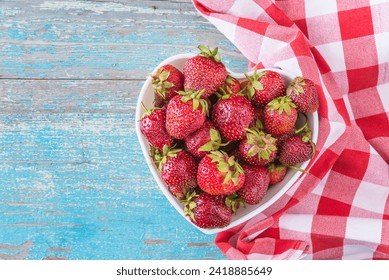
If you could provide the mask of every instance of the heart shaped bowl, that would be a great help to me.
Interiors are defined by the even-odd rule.
[[[232,222],[228,226],[223,228],[207,229],[200,228],[195,225],[184,215],[183,204],[178,201],[169,191],[162,179],[157,168],[151,159],[150,154],[150,147],[148,142],[140,131],[139,121],[142,117],[143,113],[142,101],[148,109],[153,105],[154,95],[150,75],[146,80],[141,90],[138,100],[136,110],[136,133],[145,159],[152,174],[160,189],[171,204],[186,220],[205,234],[214,234],[229,229],[242,223],[257,215],[272,205],[294,184],[301,174],[301,172],[289,168],[285,178],[281,182],[270,187],[260,203],[256,205],[247,205],[238,209],[237,213],[233,215]],[[196,55],[188,53],[186,54],[181,54],[170,57],[163,61],[154,69],[153,73],[163,65],[170,64],[182,71],[185,61]],[[316,143],[318,135],[318,114],[316,112],[312,114],[307,114],[308,118],[308,125],[312,132],[312,140]],[[288,85],[295,76],[280,69],[259,69],[260,71],[271,70],[280,73]],[[235,73],[227,69],[229,75],[239,80],[245,79],[244,73]],[[297,166],[302,169],[305,169],[309,162],[309,160]],[[246,74],[253,75],[252,71]],[[298,121],[303,122],[300,118]]]

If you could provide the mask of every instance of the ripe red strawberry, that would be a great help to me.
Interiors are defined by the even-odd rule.
[[[272,135],[277,137],[290,132],[293,129],[297,119],[298,114],[296,110],[296,105],[292,102],[290,98],[286,96],[282,96],[275,99],[266,105],[264,112],[264,123],[266,131]]]
[[[270,177],[270,183],[268,184],[272,185],[276,184],[282,181],[284,178],[287,172],[288,167],[282,164],[277,164],[273,162],[269,164],[268,163],[267,167]]]
[[[318,95],[315,84],[311,80],[301,77],[296,77],[288,87],[286,94],[292,99],[293,103],[297,105],[297,110],[304,113],[310,113],[314,112],[318,109],[319,105],[319,100]]]
[[[186,91],[188,92],[178,91],[179,95],[172,98],[169,102],[167,106],[166,115],[166,129],[169,134],[174,138],[179,139],[183,139],[193,132],[200,128],[203,124],[205,122],[208,109],[208,103],[205,99],[201,99],[202,91]]]
[[[140,129],[142,133],[151,145],[161,150],[165,144],[169,147],[172,145],[173,141],[171,137],[167,132],[165,127],[166,117],[166,109],[162,108],[154,108],[146,109],[144,105],[142,104],[145,110],[145,112],[140,122]]]
[[[293,129],[288,132],[287,133],[280,136],[278,136],[276,137],[277,141],[277,146],[278,148],[282,146],[285,140],[296,135],[296,131],[294,127]]]
[[[199,46],[200,54],[187,60],[184,65],[183,69],[184,79],[184,87],[185,91],[190,90],[205,90],[202,98],[206,98],[210,96],[220,88],[224,83],[227,77],[227,71],[224,65],[220,60],[220,56],[218,52],[218,47],[211,51],[208,47],[203,46]]]
[[[237,94],[230,95],[223,95],[219,101],[213,106],[212,119],[219,130],[226,140],[230,141],[241,140],[245,138],[246,133],[245,129],[249,127],[254,115],[254,110],[249,100],[244,97]]]
[[[268,189],[270,178],[267,168],[260,166],[254,166],[246,164],[242,166],[244,170],[245,174],[245,182],[242,188],[237,191],[237,192],[242,198],[245,203],[253,205],[253,204],[257,204],[262,200]]]
[[[160,172],[162,180],[165,182],[169,189],[172,194],[179,199],[183,199],[188,191],[189,190],[195,188],[197,185],[197,164],[194,158],[187,152],[180,149],[170,149],[166,146],[164,146],[163,150],[155,150],[154,158]]]
[[[256,69],[251,77],[246,74],[248,81],[246,90],[251,101],[254,106],[259,107],[264,106],[272,100],[278,97],[285,95],[286,86],[284,81],[281,75],[273,71],[263,71],[258,73]]]
[[[184,140],[188,151],[196,157],[201,158],[211,151],[217,150],[220,147],[226,145],[222,143],[221,136],[219,132],[214,125],[210,120],[206,120],[202,127],[186,137]]]
[[[166,100],[170,100],[173,96],[177,95],[177,91],[183,90],[184,77],[182,73],[175,67],[169,64],[166,64],[159,68],[153,76],[152,74],[152,86],[153,84],[155,94]]]
[[[226,207],[224,200],[224,196],[218,196],[212,195],[205,193],[201,193],[200,195],[192,194],[186,199],[186,203],[184,209],[185,216],[189,216],[190,220],[196,225],[201,228],[205,228],[209,229],[216,228],[222,228],[227,226],[231,223],[232,215],[231,210]]]
[[[225,82],[221,88],[222,90],[223,91],[229,94],[236,93],[237,93],[241,90],[241,86],[239,80],[231,76],[227,76]]]
[[[213,151],[204,157],[200,162],[198,166],[197,180],[200,188],[207,193],[215,195],[228,195],[240,189],[243,185],[245,177],[242,167],[236,162],[233,156],[228,156],[225,152],[219,151]]]
[[[312,158],[315,151],[315,147],[313,142],[308,139],[304,139],[307,137],[294,136],[286,139],[280,149],[279,156],[279,161],[283,164],[289,166],[293,166],[308,160]]]
[[[250,129],[247,129],[246,139],[241,141],[239,147],[239,153],[245,162],[257,166],[263,166],[270,162],[274,160],[277,152],[276,139],[269,134],[265,134],[264,132],[254,128]]]

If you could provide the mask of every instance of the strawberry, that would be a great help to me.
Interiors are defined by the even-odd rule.
[[[162,108],[157,108],[153,107],[147,110],[143,103],[142,104],[143,108],[145,109],[145,113],[140,121],[140,129],[142,133],[151,145],[161,150],[165,144],[169,147],[172,145],[173,141],[171,137],[167,132],[165,127],[166,115],[166,109]]]
[[[266,131],[276,137],[277,137],[290,132],[294,127],[298,114],[296,110],[296,105],[292,102],[290,98],[286,96],[282,96],[275,99],[266,105],[264,112],[264,123]]]
[[[197,180],[200,188],[207,193],[215,195],[228,195],[240,189],[243,185],[245,177],[242,167],[236,162],[233,156],[228,156],[224,151],[212,151],[211,153],[206,155],[200,162],[198,166]]]
[[[273,162],[269,164],[268,163],[267,167],[270,177],[270,185],[273,185],[282,181],[284,178],[287,172],[287,166],[286,166],[282,164],[277,164]]]
[[[313,142],[307,137],[294,136],[286,139],[280,149],[279,156],[279,161],[283,164],[288,166],[292,166],[303,162],[308,160],[312,158],[315,151],[315,147]]]
[[[220,147],[226,145],[221,143],[221,136],[219,132],[214,125],[210,120],[206,120],[202,127],[191,134],[184,139],[187,150],[193,155],[198,158],[201,158],[211,151],[217,150]]]
[[[278,97],[285,95],[286,86],[284,81],[281,75],[273,71],[263,71],[258,73],[256,69],[251,77],[246,74],[246,78],[248,79],[248,83],[246,89],[246,91],[254,107],[259,107],[264,106],[272,100]]]
[[[227,76],[227,77],[224,84],[221,88],[221,90],[225,92],[230,94],[234,93],[238,93],[241,89],[241,85],[239,81],[235,78],[231,76]]]
[[[155,162],[158,166],[162,179],[168,187],[170,192],[176,197],[180,199],[184,198],[189,189],[194,189],[197,185],[197,164],[195,160],[191,155],[191,154],[181,149],[177,149],[173,148],[170,149],[165,145],[162,150],[156,150],[153,155]]]
[[[282,146],[285,140],[291,137],[296,135],[296,131],[295,128],[292,128],[290,131],[285,134],[275,137],[277,140],[277,146],[278,148]]]
[[[292,100],[294,104],[296,104],[298,111],[305,113],[310,113],[314,112],[318,109],[319,105],[319,100],[318,95],[315,84],[311,80],[301,77],[296,77],[288,87],[286,93]]]
[[[206,98],[210,96],[220,88],[225,83],[227,76],[227,71],[224,65],[220,60],[220,56],[218,52],[218,47],[211,51],[208,47],[203,46],[199,46],[200,54],[187,60],[184,65],[183,69],[184,81],[184,87],[185,91],[189,90],[189,89],[198,91],[199,90],[205,90],[202,98]]]
[[[239,147],[239,153],[245,162],[254,165],[259,166],[263,166],[270,162],[274,160],[277,152],[276,139],[269,134],[265,134],[263,131],[259,131],[256,127],[251,129],[247,129],[246,139],[241,141]]]
[[[154,90],[155,94],[165,100],[170,100],[173,96],[177,95],[177,91],[183,90],[183,86],[184,78],[183,74],[175,67],[169,64],[167,64],[160,67],[152,77],[152,83]]]
[[[254,115],[254,110],[249,100],[242,96],[238,94],[234,94],[230,95],[228,94],[222,96],[220,100],[213,106],[212,119],[217,127],[225,138],[226,140],[230,141],[241,140],[245,138],[246,133],[245,129],[249,127]]]
[[[262,200],[267,191],[269,185],[270,179],[269,172],[265,167],[259,166],[255,166],[244,164],[246,165],[242,165],[245,173],[245,182],[242,188],[237,191],[237,192],[241,197],[245,203],[252,205],[257,204]]]
[[[169,102],[167,106],[166,115],[166,129],[169,134],[174,138],[179,139],[183,139],[193,132],[200,128],[203,124],[205,122],[208,109],[208,102],[204,99],[201,98],[203,91],[178,91],[179,95],[172,98]]]
[[[212,229],[213,228],[220,228],[228,226],[231,222],[232,218],[232,214],[231,210],[226,207],[224,200],[224,196],[219,196],[211,195],[207,193],[202,193],[199,195],[193,193],[189,195],[185,201],[184,214],[189,217],[192,222],[199,227],[202,228]]]

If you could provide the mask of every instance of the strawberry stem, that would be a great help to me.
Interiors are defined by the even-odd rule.
[[[308,175],[310,174],[309,171],[305,170],[295,166],[291,165],[288,165],[286,166],[292,169],[296,170],[305,174],[309,174]]]
[[[306,114],[304,113],[302,113],[300,114],[304,115],[305,119],[305,121],[302,127],[296,130],[295,129],[295,134],[297,134],[301,132],[307,128],[308,122],[308,118]]]

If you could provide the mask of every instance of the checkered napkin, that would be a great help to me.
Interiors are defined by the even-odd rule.
[[[317,153],[308,168],[311,175],[303,175],[272,207],[245,223],[217,235],[215,243],[230,259],[389,259],[389,62],[389,2],[384,0],[323,1],[317,0],[297,0],[281,1],[259,0],[228,0],[224,1],[202,0],[193,0],[196,9],[222,32],[242,53],[249,60],[249,67],[277,67],[297,75],[303,75],[321,86],[319,116],[319,138],[317,142]]]

